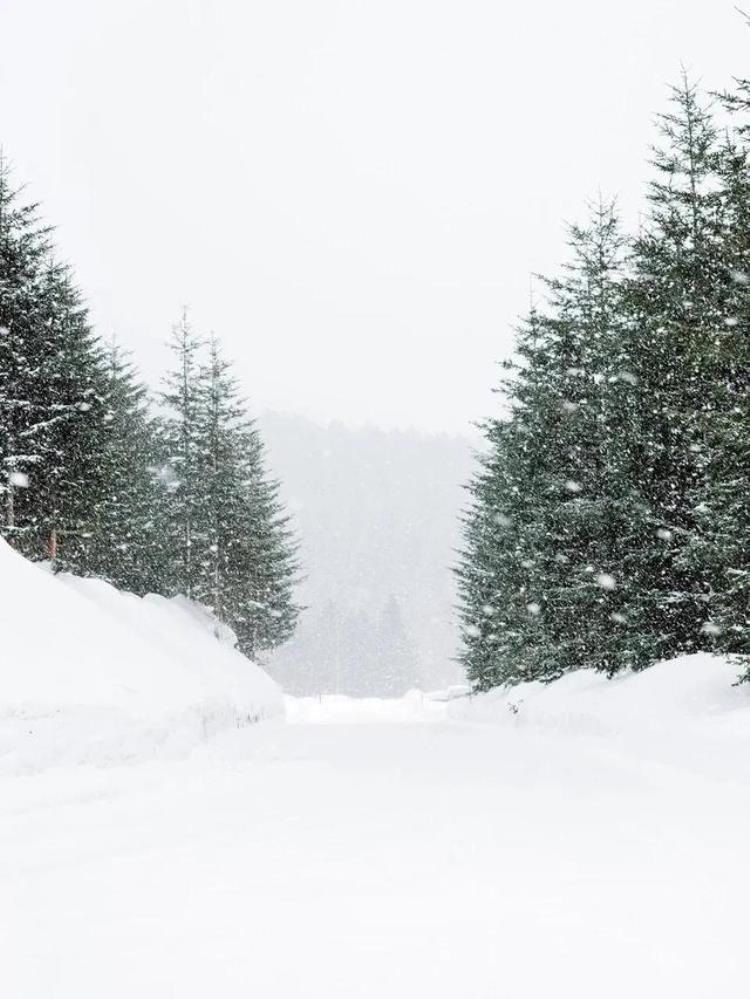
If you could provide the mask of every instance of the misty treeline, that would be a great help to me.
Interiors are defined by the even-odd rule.
[[[668,111],[660,117],[646,211],[635,236],[622,232],[614,202],[595,203],[586,224],[569,228],[570,260],[557,277],[543,279],[545,294],[518,326],[515,359],[504,366],[505,414],[484,424],[487,447],[471,485],[459,575],[463,646],[462,659],[477,689],[532,679],[550,680],[583,666],[613,674],[624,668],[641,669],[663,658],[705,650],[741,655],[750,652],[750,82],[739,82],[734,93],[710,99],[685,79],[672,93]]]
[[[399,694],[416,687],[428,690],[459,683],[463,677],[455,661],[458,635],[455,614],[455,580],[449,571],[460,536],[457,515],[464,494],[459,483],[465,482],[473,466],[470,442],[464,438],[366,426],[322,425],[298,414],[264,413],[259,422],[274,466],[283,471],[283,491],[294,511],[304,575],[297,592],[305,609],[293,638],[274,654],[269,666],[287,692],[300,695],[335,692],[354,696]]]
[[[133,593],[183,594],[208,606],[236,632],[241,650],[251,657],[278,645],[292,634],[298,613],[292,590],[297,570],[294,539],[278,497],[277,485],[266,472],[262,440],[245,407],[217,338],[198,337],[184,314],[172,331],[173,366],[154,405],[123,351],[96,336],[69,267],[56,259],[51,228],[40,221],[37,205],[27,203],[16,186],[7,159],[0,159],[0,535],[30,559],[51,561],[55,568],[104,579]]]
[[[274,661],[274,673],[288,693],[302,696],[324,692],[355,697],[399,697],[425,683],[420,671],[419,650],[414,637],[414,620],[406,619],[397,596],[391,594],[382,606],[353,607],[342,601],[328,600],[320,606],[311,607],[300,627],[300,637],[288,645]],[[299,654],[295,655],[295,641],[300,645]]]

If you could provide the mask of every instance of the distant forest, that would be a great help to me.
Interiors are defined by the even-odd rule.
[[[324,427],[301,416],[262,414],[258,419],[273,467],[282,471],[281,493],[300,539],[301,580],[297,598],[306,607],[294,638],[273,654],[269,666],[288,691],[301,694],[324,692],[363,695],[399,694],[411,688],[432,689],[464,679],[459,663],[455,581],[451,570],[460,541],[458,515],[468,496],[463,488],[472,468],[472,441],[468,438],[332,424]]]

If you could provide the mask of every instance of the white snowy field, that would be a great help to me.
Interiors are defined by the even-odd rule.
[[[596,732],[583,711],[554,716],[555,695],[529,719],[490,698],[459,708],[486,721],[448,718],[457,705],[415,704],[372,702],[366,725],[363,705],[338,699],[290,704],[289,722],[267,722],[212,739],[185,760],[106,768],[68,767],[0,780],[0,931],[3,942],[3,994],[15,997],[281,997],[434,997],[484,999],[547,997],[746,997],[746,917],[750,886],[749,695],[728,685],[731,668],[706,660],[687,664],[692,685],[723,692],[720,706],[667,718],[661,737],[646,724],[646,745],[629,711]]]
[[[732,686],[737,667],[714,657],[691,657],[611,681],[582,672],[557,683],[444,702],[414,691],[401,700],[288,699],[285,718],[276,685],[214,635],[214,625],[189,606],[123,595],[100,583],[54,577],[0,546],[0,972],[1,994],[16,999],[204,999],[297,999],[414,999],[603,999],[739,999],[747,995],[746,920],[750,886],[750,686]]]

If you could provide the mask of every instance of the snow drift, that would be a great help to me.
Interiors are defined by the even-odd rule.
[[[695,654],[661,662],[639,673],[625,672],[611,679],[591,669],[573,672],[548,685],[535,681],[463,698],[448,704],[448,715],[455,720],[483,722],[524,730],[544,731],[572,738],[599,739],[631,758],[681,766],[711,776],[736,773],[738,762],[750,759],[750,684],[737,684],[738,664],[724,657],[707,654]],[[750,776],[750,762],[740,768]]]
[[[52,574],[44,567],[30,563],[0,540],[0,772],[28,772],[63,763],[117,763],[156,755],[179,756],[215,733],[283,713],[281,690],[265,673],[233,648],[233,634],[202,608],[183,599],[170,600],[156,596],[139,597],[121,592],[101,581]]]

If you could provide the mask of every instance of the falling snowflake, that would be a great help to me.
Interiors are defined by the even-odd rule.
[[[29,478],[25,473],[19,472],[14,472],[9,475],[10,484],[17,488],[28,488],[29,484]]]
[[[707,621],[702,625],[701,629],[701,633],[712,636],[716,636],[720,634],[722,629],[718,625],[713,622]]]
[[[656,536],[661,540],[667,541],[671,540],[673,536],[673,531],[663,527],[656,530]]]
[[[613,590],[616,588],[617,584],[615,577],[607,573],[600,573],[595,577],[596,581],[601,588],[607,590]]]
[[[576,481],[571,479],[567,479],[565,483],[565,489],[572,493],[576,493],[580,492],[582,488],[580,484]]]
[[[614,622],[621,624],[625,624],[627,620],[625,615],[619,612],[614,612],[610,615],[610,619]]]
[[[529,602],[526,606],[527,611],[530,615],[534,616],[538,616],[541,611],[541,607],[539,603],[535,602]]]

